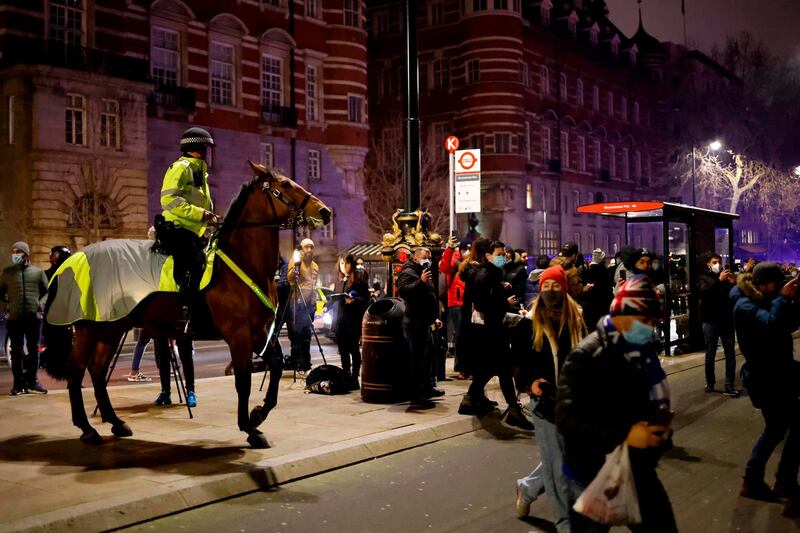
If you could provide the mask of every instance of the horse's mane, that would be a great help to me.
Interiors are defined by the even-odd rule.
[[[227,238],[234,228],[234,223],[240,218],[245,207],[250,194],[254,191],[261,176],[259,176],[243,184],[239,192],[232,201],[228,209],[222,225],[217,235],[219,239],[223,240]]]

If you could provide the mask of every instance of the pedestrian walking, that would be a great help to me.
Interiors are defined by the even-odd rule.
[[[31,392],[46,394],[47,390],[40,384],[37,377],[39,362],[38,342],[40,337],[44,305],[47,297],[48,281],[43,270],[30,264],[30,248],[26,242],[15,242],[11,248],[12,266],[5,268],[0,275],[0,302],[6,303],[7,332],[10,342],[13,384],[9,394],[13,396],[24,393]]]
[[[147,346],[148,346],[152,339],[144,330],[140,329],[139,328],[138,333],[129,375],[127,377],[128,382],[151,382],[152,379],[140,371],[142,357]]]
[[[583,340],[568,356],[559,377],[555,420],[564,441],[564,470],[570,482],[570,529],[576,532],[606,532],[610,526],[599,524],[572,510],[573,504],[597,474],[604,463],[606,455],[623,443],[628,444],[631,468],[638,496],[642,522],[629,528],[636,532],[676,532],[677,528],[669,499],[656,473],[656,469],[660,456],[671,447],[670,410],[670,392],[666,375],[656,354],[655,327],[662,315],[660,302],[650,280],[642,274],[634,274],[619,287],[608,316],[602,318],[595,332]]]
[[[301,241],[301,250],[295,252],[287,267],[287,278],[290,288],[290,293],[286,320],[291,346],[291,356],[294,367],[301,372],[306,372],[311,369],[311,361],[310,348],[316,301],[315,291],[319,280],[319,266],[314,260],[314,243],[310,238],[306,238]]]
[[[700,313],[704,338],[706,344],[705,361],[705,391],[710,393],[715,391],[715,370],[717,346],[721,339],[725,357],[725,381],[724,396],[738,398],[740,393],[735,387],[736,356],[734,346],[734,336],[733,304],[730,294],[735,285],[735,275],[729,268],[722,269],[722,257],[718,254],[711,252],[704,256],[704,271],[699,274],[697,284],[700,301]]]
[[[360,389],[359,380],[361,364],[361,357],[360,346],[363,317],[369,304],[368,276],[365,270],[358,269],[355,257],[350,254],[340,258],[338,264],[340,279],[338,292],[343,295],[337,299],[336,323],[334,328],[338,350],[341,358],[342,369],[350,376],[350,390],[356,390]]]
[[[485,387],[493,376],[498,376],[501,390],[508,407],[503,416],[503,421],[510,426],[527,431],[533,430],[532,424],[527,420],[517,399],[513,378],[515,362],[509,347],[509,334],[504,323],[507,313],[518,306],[519,300],[504,287],[502,267],[505,261],[503,242],[479,239],[473,243],[469,256],[477,262],[468,266],[462,273],[465,284],[465,306],[469,303],[469,338],[474,354],[472,382],[459,407],[459,414],[482,416],[494,410],[497,404],[486,397]]]
[[[609,306],[613,298],[613,290],[612,279],[605,266],[605,252],[599,248],[592,251],[592,260],[583,273],[581,281],[586,289],[580,301],[585,322],[590,331],[594,331],[600,318],[608,313]]]
[[[554,422],[555,395],[561,369],[569,353],[587,334],[580,306],[567,292],[568,282],[566,274],[559,265],[545,270],[540,277],[540,292],[533,304],[531,315],[533,330],[532,345],[527,356],[522,359],[517,380],[517,389],[530,395],[530,405],[541,461],[528,476],[517,480],[516,510],[520,518],[529,515],[531,503],[543,493],[547,494],[554,514],[557,532],[570,532],[569,505],[570,498],[569,483],[562,469],[564,450],[563,440],[557,430]]]
[[[800,305],[797,277],[784,284],[784,277],[779,266],[772,262],[764,262],[754,266],[751,273],[739,274],[736,287],[731,290],[730,297],[734,303],[734,324],[741,351],[746,361],[741,370],[743,381],[754,407],[760,410],[765,423],[764,429],[754,446],[747,462],[740,494],[745,497],[775,502],[780,497],[800,497],[800,488],[797,481],[800,464],[800,365],[794,358],[792,332],[800,326]],[[764,482],[765,468],[770,456],[786,437],[773,489]]]
[[[458,374],[458,379],[465,379],[469,373],[465,360],[459,356],[458,349],[461,318],[461,309],[463,305],[464,283],[458,274],[460,265],[468,254],[471,242],[464,240],[459,243],[455,237],[451,236],[439,264],[439,271],[444,274],[447,288],[447,299],[446,322],[448,350],[454,355],[454,369]]]

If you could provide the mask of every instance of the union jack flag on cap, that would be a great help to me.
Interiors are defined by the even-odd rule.
[[[627,279],[623,285],[621,285],[610,306],[610,316],[627,315],[641,315],[659,317],[662,312],[661,303],[651,281],[646,275],[640,274],[636,274]]]

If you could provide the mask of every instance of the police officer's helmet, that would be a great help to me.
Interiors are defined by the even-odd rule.
[[[50,262],[53,264],[60,264],[65,260],[72,255],[71,249],[66,246],[56,246],[50,249]]]
[[[215,143],[210,133],[205,129],[197,127],[193,127],[184,131],[181,137],[180,146],[182,151],[194,151],[198,148],[204,147],[207,145],[215,146]]]

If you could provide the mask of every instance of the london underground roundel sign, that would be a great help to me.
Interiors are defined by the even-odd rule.
[[[580,213],[601,214],[615,214],[633,212],[651,211],[663,208],[664,206],[663,202],[645,201],[624,201],[622,202],[614,202],[598,203],[580,206],[576,209]]]

